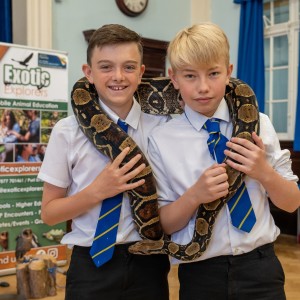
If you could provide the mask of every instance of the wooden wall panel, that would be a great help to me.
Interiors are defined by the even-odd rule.
[[[275,206],[270,202],[271,212],[272,214],[276,224],[280,229],[283,234],[294,235],[292,236],[297,236],[297,220],[298,216],[297,211],[293,213],[289,213],[281,210]],[[291,152],[292,166],[293,171],[300,179],[300,152],[294,152],[293,149],[293,142],[291,141],[282,141],[280,142],[282,150],[283,149],[287,149]]]

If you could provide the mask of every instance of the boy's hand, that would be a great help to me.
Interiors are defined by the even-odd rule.
[[[225,168],[226,164],[225,163],[221,164],[215,164],[208,168],[204,172],[193,186],[194,191],[198,194],[196,198],[200,202],[198,204],[209,203],[222,197],[227,195],[229,186],[228,181],[228,176]]]
[[[261,138],[255,133],[252,133],[252,137],[255,143],[255,144],[245,139],[233,137],[226,145],[230,148],[236,152],[234,152],[227,150],[224,151],[225,155],[229,158],[226,162],[229,166],[237,170],[242,172],[256,180],[260,180],[261,178],[271,166],[268,163],[265,156],[265,148]]]
[[[94,197],[98,194],[101,198],[101,200],[114,196],[118,194],[135,188],[145,183],[144,178],[133,183],[126,183],[129,181],[141,172],[145,167],[144,163],[133,169],[136,163],[141,159],[141,155],[139,154],[132,158],[129,162],[122,166],[120,165],[128,153],[131,148],[127,147],[117,156],[113,162],[108,163],[102,171],[96,178],[90,186],[91,191],[94,195]]]

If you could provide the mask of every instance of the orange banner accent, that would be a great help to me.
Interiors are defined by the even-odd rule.
[[[33,175],[38,174],[41,166],[41,163],[31,163],[25,162],[27,163],[1,163],[0,166],[0,176],[3,175],[9,176],[10,175]]]
[[[10,47],[2,45],[0,45],[0,61]]]
[[[65,245],[54,245],[52,246],[33,248],[28,252],[26,253],[25,258],[28,259],[32,256],[36,255],[37,254],[45,254],[54,256],[57,262],[67,260],[67,246]],[[11,269],[16,267],[16,262],[15,251],[9,251],[5,252],[1,252],[0,255],[0,270]]]

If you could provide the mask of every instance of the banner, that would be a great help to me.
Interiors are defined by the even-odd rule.
[[[0,275],[5,275],[15,272],[16,260],[16,250],[19,257],[27,259],[32,255],[37,253],[53,255],[61,265],[66,262],[66,246],[59,243],[66,230],[66,223],[62,223],[55,226],[47,226],[41,219],[41,204],[43,184],[37,177],[45,153],[52,128],[58,120],[67,116],[68,112],[68,58],[65,52],[37,49],[11,44],[0,43],[0,178]]]

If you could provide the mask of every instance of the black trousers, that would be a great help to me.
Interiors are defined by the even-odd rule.
[[[167,277],[170,269],[170,263],[167,255],[133,255],[128,252],[129,243],[124,245],[116,245],[112,259],[98,268],[94,265],[89,253],[90,248],[75,246],[72,253],[70,265],[67,273],[66,292],[65,300],[168,300],[169,296],[168,281]]]
[[[255,249],[248,253],[236,256],[222,256],[192,263],[180,264],[178,273],[180,284],[180,300],[276,300],[285,300],[284,284],[285,278],[281,264],[275,254],[273,244],[268,244]]]

